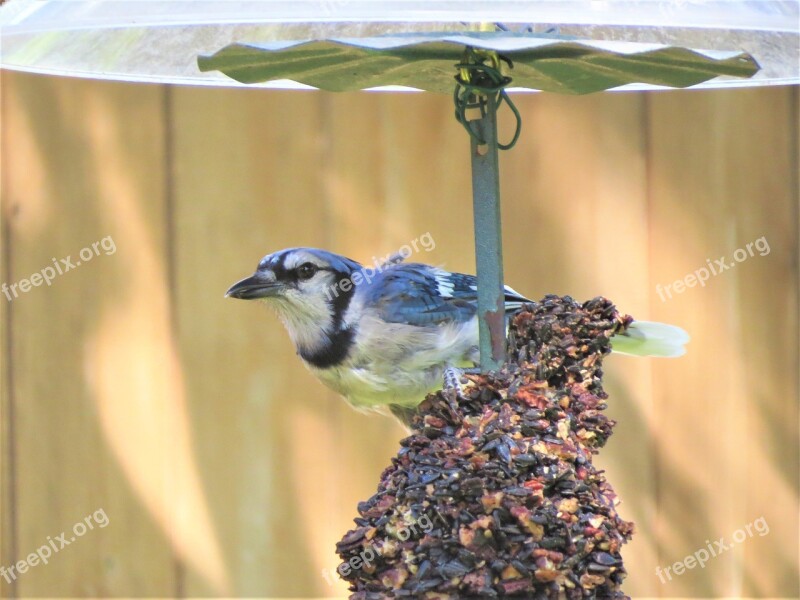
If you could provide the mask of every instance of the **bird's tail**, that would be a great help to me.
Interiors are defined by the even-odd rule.
[[[640,356],[669,357],[678,357],[686,353],[685,345],[690,339],[688,334],[682,329],[676,326],[656,322],[640,321],[633,321],[624,333],[616,335],[611,339],[612,351],[617,353]]]

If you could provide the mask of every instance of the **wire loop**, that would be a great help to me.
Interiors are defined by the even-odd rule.
[[[505,150],[512,148],[518,140],[521,130],[521,117],[518,110],[505,91],[505,87],[512,83],[512,78],[501,73],[501,61],[506,63],[510,69],[514,67],[511,60],[493,51],[472,48],[467,46],[461,62],[456,64],[458,71],[454,93],[455,117],[477,143],[482,145],[487,143],[475,129],[466,115],[467,110],[479,109],[482,118],[486,115],[489,97],[493,95],[497,109],[505,102],[509,107],[514,115],[516,122],[515,132],[510,142],[506,144],[497,143],[498,149]]]

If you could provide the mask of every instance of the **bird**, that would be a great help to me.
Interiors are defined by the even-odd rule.
[[[443,380],[453,381],[454,372],[478,364],[477,277],[421,263],[404,262],[406,255],[393,255],[371,268],[351,259],[319,248],[295,247],[264,255],[253,274],[233,284],[226,292],[225,297],[262,301],[278,315],[304,364],[322,383],[343,397],[353,407],[362,411],[390,412],[407,425],[414,410],[429,393],[442,387]],[[643,356],[675,357],[682,355],[689,337],[681,328],[663,323],[634,321],[623,334],[611,339],[613,352]],[[510,315],[532,301],[505,285],[505,311]]]

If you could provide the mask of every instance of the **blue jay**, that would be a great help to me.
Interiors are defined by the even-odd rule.
[[[401,420],[423,400],[426,394],[441,387],[445,371],[478,363],[477,280],[474,276],[449,272],[429,265],[402,262],[402,257],[396,256],[373,268],[364,267],[354,260],[323,250],[311,248],[290,248],[264,256],[253,275],[234,284],[226,293],[227,297],[262,300],[278,314],[304,363],[324,384],[341,395],[355,408],[380,410],[388,407]],[[679,328],[664,324],[635,321],[624,335],[613,338],[614,351],[645,356],[680,356],[689,337]],[[506,285],[504,303],[508,314],[530,301]]]

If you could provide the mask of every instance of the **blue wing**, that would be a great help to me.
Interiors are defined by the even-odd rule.
[[[383,321],[421,326],[437,325],[450,322],[465,322],[471,320],[477,312],[477,277],[469,275],[452,273],[423,264],[413,263],[401,263],[384,269],[364,289],[366,304],[376,310]],[[529,300],[506,286],[506,310],[515,310]]]

